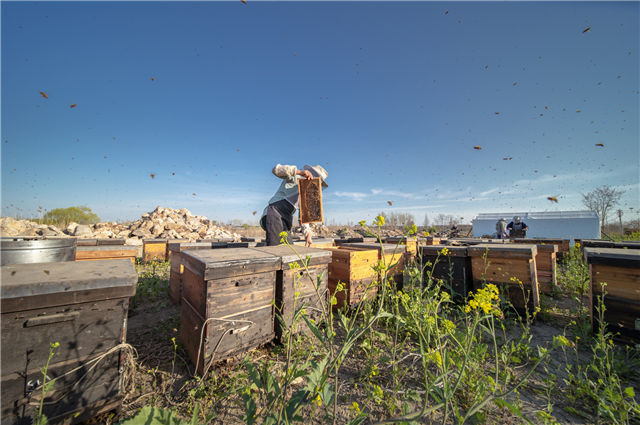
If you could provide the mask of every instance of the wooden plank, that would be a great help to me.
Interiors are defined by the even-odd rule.
[[[323,221],[322,189],[320,176],[309,179],[298,179],[300,214],[300,223],[322,223]]]
[[[332,257],[331,253],[324,249],[299,246],[293,247],[282,245],[277,246],[261,247],[252,248],[257,252],[274,256],[280,259],[282,269],[285,270],[289,269],[291,264],[296,262],[302,267],[302,261],[307,261],[308,257],[308,265],[313,265],[326,264],[330,262]]]
[[[193,307],[198,314],[202,317],[206,317],[206,307],[207,293],[206,295],[207,286],[205,280],[200,276],[195,273],[189,268],[186,266],[183,272],[181,281],[182,283],[181,293],[182,299],[186,299]]]

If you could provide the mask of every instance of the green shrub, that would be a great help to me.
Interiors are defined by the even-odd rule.
[[[57,208],[47,212],[43,217],[42,222],[46,224],[60,225],[65,226],[72,222],[75,222],[81,224],[93,224],[99,222],[100,218],[87,206],[72,206],[74,207],[62,208]]]

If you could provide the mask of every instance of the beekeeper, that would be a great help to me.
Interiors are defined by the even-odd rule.
[[[265,230],[267,246],[274,246],[280,244],[280,233],[284,231],[289,232],[293,225],[293,217],[298,207],[299,196],[298,179],[309,179],[320,176],[323,188],[328,187],[326,180],[328,173],[322,166],[318,165],[313,166],[305,165],[301,170],[293,165],[285,165],[277,164],[272,170],[273,174],[283,180],[282,181],[277,191],[269,201],[267,206],[264,210],[260,222],[261,227]],[[312,242],[312,231],[309,224],[303,224],[303,231],[306,239],[305,246],[310,246]],[[289,242],[291,242],[289,234]]]

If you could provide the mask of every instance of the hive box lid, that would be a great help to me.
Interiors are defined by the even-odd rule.
[[[280,258],[271,254],[257,251],[258,248],[225,248],[227,249],[195,250],[182,251],[182,264],[192,272],[204,280],[209,280],[275,270],[280,270],[281,264]]]
[[[492,257],[515,258],[533,258],[537,253],[537,249],[536,245],[518,244],[509,244],[505,245],[499,244],[479,244],[467,247],[468,255],[472,257],[482,257],[487,251],[487,257],[492,258]]]
[[[635,249],[617,248],[600,248],[586,247],[584,250],[584,254],[587,264],[598,264],[630,268],[640,268],[640,250]]]
[[[426,246],[420,246],[419,248],[421,255],[426,256],[437,256],[445,247],[449,253],[448,255],[454,257],[465,257],[468,255],[467,248],[469,247],[462,246],[436,245],[430,245]],[[445,258],[444,257],[441,253],[441,257]]]
[[[186,250],[198,250],[202,249],[225,248],[229,245],[225,242],[170,242],[166,245],[168,250],[174,252],[180,252]]]
[[[318,248],[313,248],[301,246],[295,246],[295,252],[290,246],[284,245],[277,245],[279,246],[257,247],[252,249],[263,253],[267,253],[275,256],[281,259],[282,267],[288,269],[290,264],[301,259],[304,261],[307,257],[311,257],[308,265],[329,264],[332,260],[332,252]]]
[[[385,253],[389,253],[390,254],[394,252],[398,253],[402,253],[406,252],[406,245],[402,245],[383,243],[382,245],[378,243],[371,243],[363,242],[361,243],[348,243],[342,244],[342,246],[369,249],[375,249],[380,250],[381,246]]]
[[[66,305],[115,298],[134,296],[138,276],[133,265],[129,259],[114,259],[108,260],[85,262],[61,262],[20,264],[1,266],[1,272],[0,297],[2,301],[2,313],[17,311],[33,308],[41,308],[59,305]]]

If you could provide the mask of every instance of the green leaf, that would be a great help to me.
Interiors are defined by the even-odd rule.
[[[315,394],[319,387],[323,377],[327,363],[330,357],[327,355],[320,361],[316,363],[309,374],[307,378],[307,384],[304,389],[309,392]]]
[[[629,398],[634,398],[635,396],[635,392],[633,388],[634,387],[626,387],[624,390],[624,395]]]
[[[302,316],[305,321],[307,325],[312,332],[325,348],[326,348],[325,336],[322,333],[317,326],[310,321],[306,316]]]

